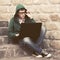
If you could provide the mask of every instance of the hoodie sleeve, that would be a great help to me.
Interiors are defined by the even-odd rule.
[[[32,23],[36,23],[36,22],[32,17],[31,21]]]
[[[14,38],[16,33],[14,31],[14,22],[13,17],[10,21],[10,23],[8,25],[8,37],[10,38]]]

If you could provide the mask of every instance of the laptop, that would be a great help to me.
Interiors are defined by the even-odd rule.
[[[20,38],[23,39],[25,37],[30,37],[34,43],[35,42],[36,42],[38,38],[40,35],[42,23],[22,23],[21,25],[20,34]]]

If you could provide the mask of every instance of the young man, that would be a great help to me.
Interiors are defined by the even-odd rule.
[[[32,42],[31,38],[30,37],[26,37],[22,39],[19,39],[19,35],[21,34],[19,34],[21,26],[21,23],[36,23],[34,20],[27,16],[27,10],[23,5],[19,4],[18,4],[16,8],[16,12],[14,16],[13,18],[12,16],[12,20],[11,18],[10,23],[8,27],[9,27],[8,30],[8,35],[9,39],[11,39],[13,43],[18,43],[21,45],[23,43],[24,44],[28,44],[28,46],[30,46],[34,51],[34,52],[38,53],[36,57],[43,57],[43,56],[47,57],[51,57],[51,54],[50,54],[43,52],[42,48],[39,47],[39,46]],[[44,33],[41,31],[42,34],[39,34],[42,36],[39,36],[39,41],[37,42],[40,42],[40,43],[37,44],[40,44],[41,43],[42,39],[43,39]],[[15,42],[13,42],[13,41],[14,41]]]

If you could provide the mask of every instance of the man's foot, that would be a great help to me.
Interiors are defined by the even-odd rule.
[[[33,56],[38,58],[42,58],[43,56],[35,52],[33,52],[32,56],[33,54]]]
[[[44,51],[43,50],[41,54],[39,54],[35,52],[32,54],[34,56],[38,58],[47,57],[45,58],[50,58],[52,55],[51,54]]]
[[[47,51],[42,51],[41,55],[44,57],[49,58],[52,56],[51,54],[46,52]]]
[[[35,56],[38,58],[42,58],[44,56],[40,55]]]
[[[46,58],[50,58],[52,55],[49,53],[46,57],[45,55]]]

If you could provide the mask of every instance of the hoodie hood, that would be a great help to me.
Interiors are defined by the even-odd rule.
[[[22,8],[24,8],[25,10],[25,8],[22,4],[18,4],[16,7],[16,11]]]

